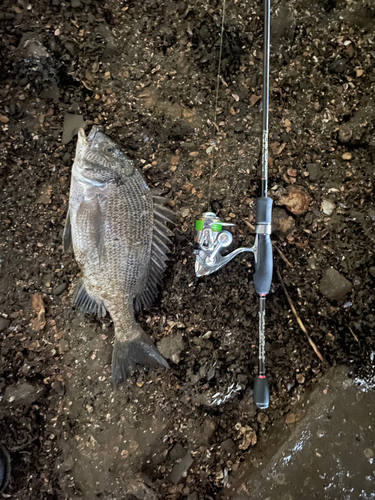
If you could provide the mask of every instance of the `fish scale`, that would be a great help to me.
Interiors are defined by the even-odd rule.
[[[112,361],[112,378],[116,386],[128,377],[136,364],[155,367],[162,366],[167,368],[168,364],[155,347],[150,338],[135,321],[134,311],[149,306],[156,297],[166,264],[170,231],[166,224],[174,221],[174,214],[164,206],[165,200],[151,192],[141,174],[132,161],[122,153],[114,142],[94,127],[87,138],[82,129],[79,131],[76,156],[73,166],[68,214],[64,234],[64,250],[73,249],[75,257],[82,271],[82,278],[76,285],[73,294],[73,304],[86,313],[93,313],[103,318],[107,310],[114,322],[115,338]]]

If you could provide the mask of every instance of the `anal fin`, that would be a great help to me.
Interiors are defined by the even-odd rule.
[[[72,297],[72,304],[78,308],[82,312],[88,314],[95,314],[100,318],[105,317],[106,313],[106,309],[102,300],[94,298],[88,293],[85,287],[83,280],[82,279],[77,282],[75,286]]]

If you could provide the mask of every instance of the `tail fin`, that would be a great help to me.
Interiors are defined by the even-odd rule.
[[[129,377],[137,364],[154,368],[163,367],[168,369],[169,367],[168,363],[153,344],[150,338],[142,331],[142,335],[138,338],[127,341],[121,341],[116,339],[114,345],[112,359],[112,380],[115,387],[116,388]]]

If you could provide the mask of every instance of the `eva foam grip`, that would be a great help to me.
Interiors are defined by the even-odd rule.
[[[257,261],[255,264],[255,271],[253,277],[254,284],[256,292],[260,295],[264,295],[268,293],[271,287],[273,270],[273,253],[270,235],[266,234],[258,234],[257,237],[258,241],[257,254]]]
[[[272,220],[272,205],[273,201],[272,198],[266,197],[261,197],[256,199],[255,207],[256,209],[256,224],[263,224],[267,223],[271,224]]]
[[[268,408],[270,398],[268,380],[263,376],[257,376],[254,382],[253,397],[254,402],[256,406],[260,409],[264,409]]]
[[[261,295],[265,295],[269,292],[272,281],[273,267],[273,255],[271,239],[269,234],[258,233],[257,238],[258,243],[256,257],[255,272],[253,276],[254,284],[256,292]],[[272,220],[272,198],[266,197],[261,197],[256,200],[256,223],[260,225],[265,224],[271,224]]]

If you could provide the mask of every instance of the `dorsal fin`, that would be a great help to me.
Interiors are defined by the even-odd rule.
[[[168,223],[174,224],[176,216],[173,212],[164,206],[166,200],[157,194],[153,197],[154,219],[154,226],[148,277],[143,291],[135,297],[135,302],[134,306],[136,311],[149,307],[155,299],[162,284],[163,280],[163,273],[166,267],[167,255],[172,242],[169,238],[174,233],[165,225]]]

